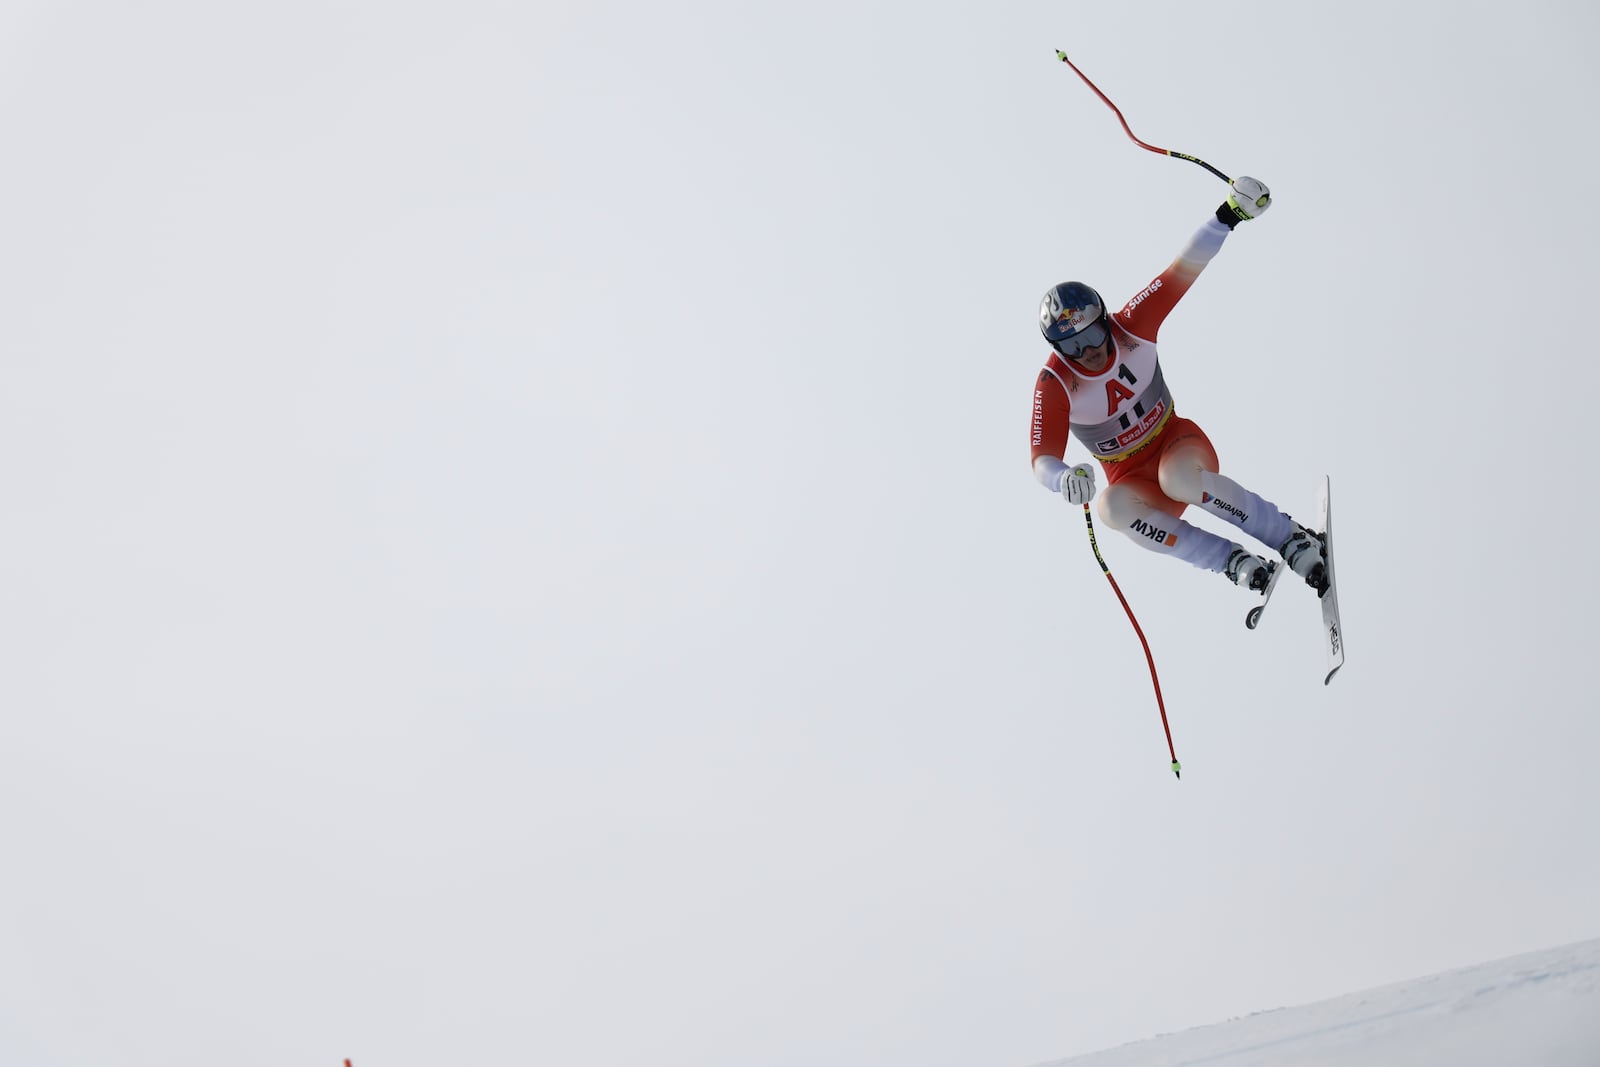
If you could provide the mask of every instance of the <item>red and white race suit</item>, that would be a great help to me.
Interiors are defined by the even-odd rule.
[[[1151,446],[1170,425],[1175,407],[1159,363],[1157,343],[1160,326],[1220,249],[1230,230],[1219,221],[1211,218],[1195,235],[1172,263],[1112,316],[1117,350],[1109,365],[1093,375],[1052,351],[1037,379],[1033,399],[1031,454],[1037,479],[1054,492],[1067,465],[1061,461],[1071,434],[1106,466],[1109,482],[1119,481],[1114,466]]]

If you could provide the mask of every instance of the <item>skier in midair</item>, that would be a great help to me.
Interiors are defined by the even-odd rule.
[[[1269,189],[1255,178],[1241,177],[1233,181],[1231,195],[1201,227],[1171,265],[1113,315],[1093,287],[1068,281],[1052,287],[1041,300],[1040,327],[1052,350],[1038,378],[1033,396],[1031,445],[1035,479],[1074,505],[1086,505],[1097,495],[1093,466],[1063,462],[1070,435],[1077,438],[1101,464],[1108,484],[1097,505],[1103,521],[1149,549],[1222,574],[1249,591],[1265,592],[1273,565],[1236,543],[1183,521],[1185,508],[1198,505],[1272,549],[1321,596],[1327,587],[1322,539],[1260,496],[1220,473],[1214,447],[1197,423],[1177,415],[1157,357],[1159,327],[1240,222],[1259,217],[1272,204]]]

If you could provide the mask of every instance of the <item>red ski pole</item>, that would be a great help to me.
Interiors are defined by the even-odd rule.
[[[1174,774],[1181,779],[1181,764],[1176,756],[1158,677],[1148,642],[1134,614],[1109,569],[1099,549],[1088,503],[1084,505],[1084,514],[1090,543],[1096,559],[1125,611],[1144,649],[1171,758],[1171,766]]]
[[[1136,136],[1131,129],[1119,108],[1069,59],[1065,52],[1057,50],[1056,54],[1059,60],[1068,65],[1101,100],[1114,112],[1128,136],[1137,145],[1151,152],[1190,161],[1202,167],[1232,186],[1232,179],[1221,171],[1195,156],[1155,146],[1147,143]]]

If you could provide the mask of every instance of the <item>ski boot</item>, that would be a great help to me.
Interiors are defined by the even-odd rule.
[[[1224,574],[1235,584],[1257,593],[1264,593],[1272,574],[1273,566],[1260,557],[1248,552],[1241,545],[1235,544],[1224,568]]]
[[[1319,598],[1324,595],[1327,589],[1326,560],[1325,544],[1323,536],[1296,523],[1292,523],[1292,530],[1287,539],[1278,547],[1278,551],[1292,571],[1303,578],[1309,586],[1316,590]]]

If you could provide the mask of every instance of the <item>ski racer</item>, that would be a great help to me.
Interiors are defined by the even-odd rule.
[[[1321,596],[1327,587],[1322,537],[1294,521],[1274,504],[1220,473],[1216,451],[1199,424],[1177,415],[1157,356],[1158,329],[1239,223],[1261,216],[1272,204],[1269,189],[1254,177],[1234,179],[1230,196],[1201,227],[1171,265],[1113,314],[1095,289],[1080,282],[1064,282],[1045,292],[1040,309],[1040,329],[1052,350],[1038,378],[1033,395],[1031,437],[1032,465],[1036,480],[1074,505],[1087,505],[1096,495],[1095,473],[1089,462],[1063,462],[1070,435],[1077,438],[1100,463],[1108,482],[1097,507],[1103,520],[1148,549],[1214,572],[1253,592],[1265,592],[1274,566],[1238,543],[1186,523],[1181,516],[1191,504],[1217,516],[1273,550]]]

